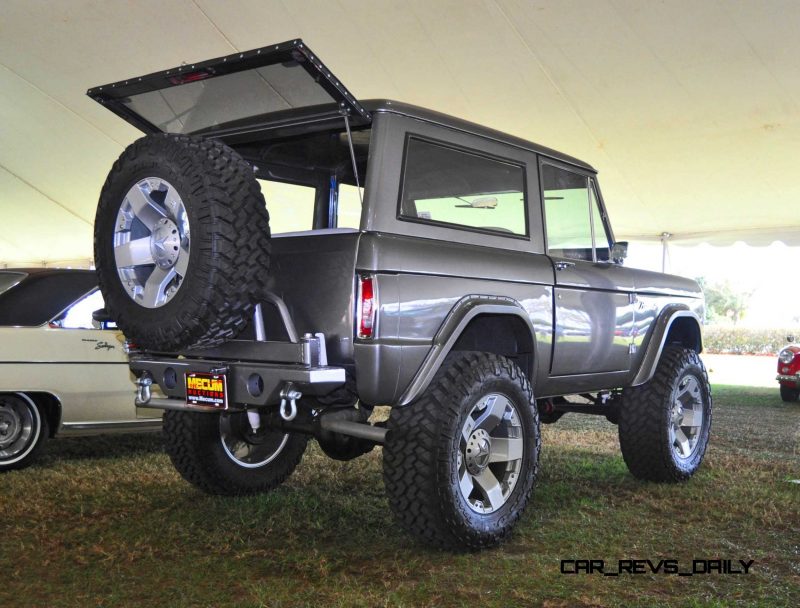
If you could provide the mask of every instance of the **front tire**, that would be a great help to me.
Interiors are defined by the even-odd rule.
[[[47,418],[32,399],[23,393],[0,394],[0,472],[24,468],[30,465],[35,459],[49,435],[49,430]]]
[[[517,365],[505,357],[483,352],[457,352],[449,355],[420,399],[408,406],[393,408],[389,419],[387,441],[384,447],[384,481],[391,507],[398,522],[408,531],[423,541],[443,548],[476,550],[497,545],[507,537],[528,503],[538,470],[540,439],[538,412],[529,381]]]
[[[274,489],[287,479],[300,461],[307,445],[308,437],[304,435],[280,432],[263,428],[254,433],[250,426],[245,412],[219,414],[177,411],[167,411],[164,415],[163,431],[166,451],[175,467],[183,478],[206,493],[216,495],[233,496],[263,493]]]
[[[700,466],[708,444],[712,413],[712,398],[707,374],[703,362],[695,351],[674,344],[664,348],[653,378],[645,384],[623,390],[619,417],[619,439],[623,457],[631,473],[639,479],[660,482],[678,482],[690,478]]]
[[[800,397],[800,389],[790,387],[782,385],[780,387],[780,394],[782,401],[787,402],[793,402],[797,401]]]

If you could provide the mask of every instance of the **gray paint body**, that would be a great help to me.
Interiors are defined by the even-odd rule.
[[[703,298],[697,283],[680,277],[626,268],[613,263],[576,261],[573,267],[557,271],[554,259],[545,254],[545,235],[539,184],[539,165],[545,157],[594,178],[591,166],[548,149],[476,125],[403,104],[384,101],[363,103],[373,116],[371,145],[360,232],[344,230],[274,238],[271,288],[286,301],[299,332],[325,332],[329,364],[347,368],[355,376],[358,396],[367,403],[405,405],[420,395],[445,356],[471,321],[486,314],[518,319],[515,331],[527,332],[533,353],[525,360],[538,397],[619,388],[648,380],[673,321],[679,315],[697,326],[703,315]],[[525,239],[401,220],[397,210],[405,141],[408,134],[439,140],[525,165],[530,236]],[[365,341],[355,338],[356,281],[359,274],[375,275],[378,301],[375,336]]]

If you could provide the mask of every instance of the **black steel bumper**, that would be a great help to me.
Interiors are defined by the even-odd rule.
[[[284,342],[232,341],[217,348],[180,354],[174,353],[145,353],[131,354],[130,369],[139,378],[147,376],[168,398],[186,400],[185,375],[192,372],[222,374],[226,375],[228,400],[231,405],[236,404],[262,406],[280,404],[281,392],[290,385],[305,395],[325,395],[345,383],[345,368],[327,365],[327,359],[320,347],[321,337],[306,335],[296,343]]]
[[[270,364],[250,362],[236,362],[221,360],[212,360],[144,358],[131,361],[130,368],[138,378],[146,371],[165,395],[171,398],[186,399],[185,374],[195,372],[225,374],[227,379],[228,398],[230,403],[255,405],[259,406],[279,404],[281,391],[287,384],[291,384],[305,395],[324,395],[345,382],[345,368],[329,367],[306,367],[295,365]]]

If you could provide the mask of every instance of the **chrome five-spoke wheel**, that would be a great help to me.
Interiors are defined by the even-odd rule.
[[[517,411],[512,402],[502,394],[489,394],[480,400],[471,410],[462,426],[460,448],[458,455],[459,483],[461,494],[471,509],[479,513],[492,513],[506,503],[518,480],[523,454],[522,428]]]
[[[117,271],[125,291],[129,297],[142,306],[148,308],[158,308],[169,302],[177,293],[185,278],[189,262],[190,246],[189,222],[183,200],[177,190],[168,182],[160,178],[148,177],[140,180],[129,189],[118,212],[114,233],[114,254]]]
[[[507,538],[530,498],[537,473],[540,448],[539,420],[531,385],[522,369],[512,360],[492,353],[468,351],[456,351],[449,354],[421,397],[408,406],[392,407],[383,452],[384,480],[390,505],[399,523],[425,542],[452,549],[480,549],[494,546]]]
[[[670,412],[670,444],[677,458],[686,460],[692,456],[697,447],[703,425],[703,411],[704,407],[701,388],[697,379],[693,376],[685,376],[678,384]]]
[[[702,461],[708,444],[712,417],[712,398],[706,370],[702,361],[695,350],[676,344],[670,344],[664,347],[652,379],[641,385],[627,388],[622,392],[618,420],[620,445],[625,462],[633,475],[641,479],[660,482],[677,482],[687,480],[696,472]]]

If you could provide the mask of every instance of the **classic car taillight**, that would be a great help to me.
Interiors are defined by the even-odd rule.
[[[374,277],[370,276],[359,276],[357,312],[356,311],[357,332],[358,338],[372,338],[373,336],[376,306],[376,301],[374,285]]]

